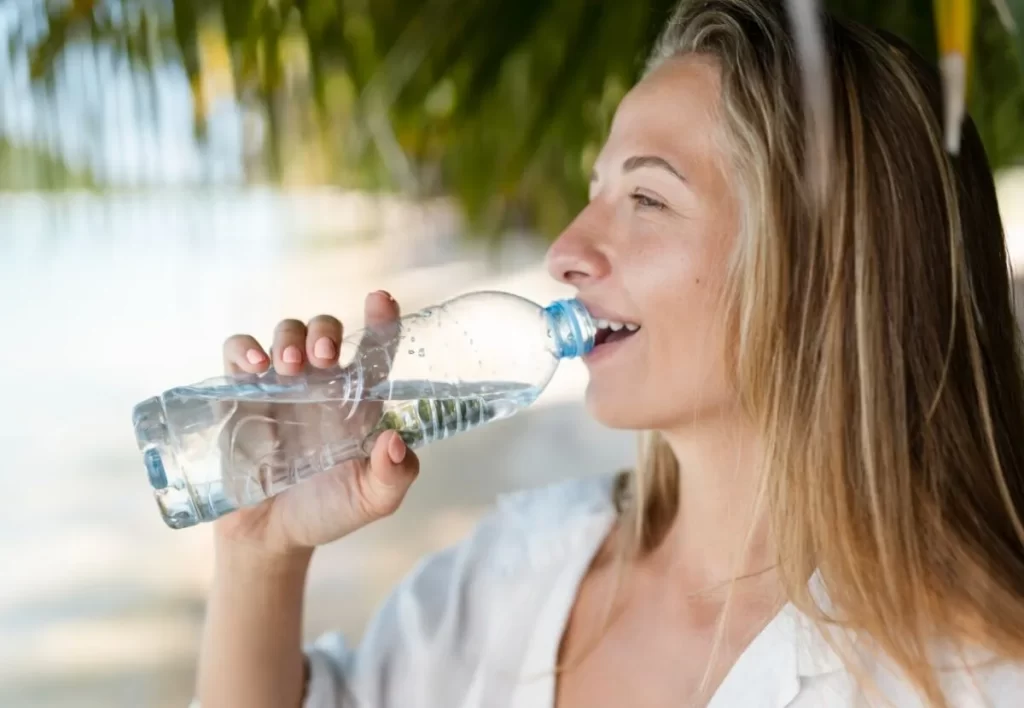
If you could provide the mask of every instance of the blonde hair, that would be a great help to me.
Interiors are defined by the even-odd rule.
[[[951,640],[963,648],[979,646],[1008,659],[1024,659],[1024,388],[1018,327],[1014,316],[1010,274],[991,172],[976,129],[967,118],[959,157],[949,157],[942,148],[941,89],[936,72],[899,41],[855,24],[824,16],[826,74],[832,90],[830,167],[825,178],[826,201],[815,205],[805,179],[812,153],[801,108],[801,71],[791,25],[780,0],[705,0],[681,3],[656,47],[652,67],[672,57],[695,53],[715,60],[721,72],[721,115],[744,211],[725,306],[730,326],[730,369],[742,401],[766,443],[763,493],[778,554],[778,572],[789,601],[818,622],[841,626],[869,639],[893,660],[932,705],[947,705],[928,654],[933,639]],[[679,469],[664,440],[651,433],[636,471],[617,493],[628,554],[642,555],[660,543],[677,512]],[[807,584],[817,570],[834,610],[819,608]]]

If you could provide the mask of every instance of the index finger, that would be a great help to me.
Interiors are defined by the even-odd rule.
[[[237,375],[243,373],[249,373],[254,374],[263,372],[269,366],[269,357],[256,339],[249,335],[239,334],[227,338],[223,345],[223,357],[225,372],[230,375]]]
[[[369,389],[386,380],[391,371],[400,333],[400,310],[396,301],[386,291],[378,291],[367,296],[365,307],[366,325],[351,364],[361,368],[361,376],[364,389]]]

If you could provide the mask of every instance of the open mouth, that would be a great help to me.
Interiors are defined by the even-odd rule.
[[[594,348],[607,344],[623,340],[632,336],[641,329],[640,325],[634,323],[613,321],[602,319],[596,319],[595,324],[597,329],[594,340]]]

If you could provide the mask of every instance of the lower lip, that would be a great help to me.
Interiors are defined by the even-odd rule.
[[[583,361],[589,364],[600,362],[612,356],[624,346],[637,338],[640,332],[637,332],[626,338],[597,346],[590,352],[583,357]]]

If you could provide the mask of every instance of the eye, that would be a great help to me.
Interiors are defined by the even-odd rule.
[[[633,192],[630,197],[638,208],[647,209],[663,210],[667,208],[665,204],[647,194],[640,192]]]

